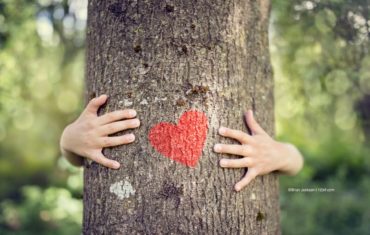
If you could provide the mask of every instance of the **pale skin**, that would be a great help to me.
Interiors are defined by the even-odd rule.
[[[83,158],[89,159],[109,168],[114,169],[120,168],[120,163],[116,161],[109,159],[102,153],[103,148],[129,144],[135,141],[135,136],[131,133],[118,136],[108,136],[124,130],[134,129],[140,126],[140,122],[136,115],[136,111],[132,109],[118,110],[98,116],[98,110],[107,100],[107,95],[102,95],[91,100],[76,121],[67,126],[64,130],[60,140],[60,145],[62,153],[71,164],[77,166],[83,166]],[[241,144],[217,144],[213,147],[215,152],[236,155],[242,158],[234,159],[224,158],[220,160],[220,166],[226,168],[249,168],[246,174],[240,181],[235,184],[235,190],[240,191],[259,175],[264,175],[274,171],[279,171],[289,175],[293,175],[299,172],[303,165],[303,157],[295,146],[290,144],[276,141],[268,135],[254,119],[252,111],[250,110],[246,112],[246,122],[252,134],[248,134],[239,130],[235,130],[224,127],[219,127],[219,135],[237,140]]]
[[[246,122],[252,134],[249,134],[239,130],[230,129],[225,127],[219,127],[219,135],[237,140],[241,144],[216,144],[214,147],[214,151],[218,153],[223,153],[241,156],[241,158],[235,159],[231,159],[225,158],[221,159],[219,163],[222,168],[248,168],[247,172],[241,180],[235,184],[234,188],[236,191],[240,191],[259,175],[264,175],[274,171],[279,171],[284,174],[293,175],[297,174],[303,168],[303,157],[297,148],[293,144],[279,142],[270,137],[256,121],[251,110],[248,110],[245,115]]]
[[[66,158],[72,165],[79,166],[83,165],[83,158],[89,159],[109,168],[116,169],[120,168],[120,163],[105,157],[102,152],[103,148],[133,143],[136,137],[131,133],[119,136],[108,136],[121,131],[136,128],[140,126],[140,121],[136,118],[136,111],[132,109],[119,110],[99,116],[97,114],[99,107],[105,103],[107,99],[107,95],[102,95],[91,100],[86,107],[77,120],[72,123],[65,128],[61,137],[60,142],[61,151]]]

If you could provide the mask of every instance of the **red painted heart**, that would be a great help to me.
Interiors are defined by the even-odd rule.
[[[190,167],[195,167],[201,155],[206,138],[208,127],[208,122],[205,113],[191,110],[184,113],[180,118],[178,125],[170,124],[172,123],[161,122],[150,129],[149,134],[149,139],[152,146],[159,152],[165,156],[173,160]]]

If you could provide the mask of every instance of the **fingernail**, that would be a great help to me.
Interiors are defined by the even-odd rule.
[[[235,185],[235,189],[236,191],[240,191],[240,189],[241,189],[239,185]]]
[[[131,122],[133,122],[133,125],[139,125],[140,123],[141,122],[137,119],[135,119]]]
[[[225,165],[225,160],[221,159],[219,163],[221,167],[224,167]]]
[[[214,147],[214,151],[218,152],[221,151],[221,147],[220,144],[216,144]]]
[[[137,114],[135,110],[130,110],[129,113],[130,116],[136,116],[136,114]]]
[[[219,134],[224,134],[226,132],[226,128],[224,127],[220,127],[219,130]]]
[[[114,168],[117,169],[121,166],[120,165],[118,162],[114,162],[113,165]]]
[[[128,138],[130,142],[131,141],[134,141],[135,139],[135,138],[134,134],[129,134]]]

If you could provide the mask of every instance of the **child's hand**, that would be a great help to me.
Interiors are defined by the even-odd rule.
[[[78,119],[66,127],[62,135],[60,143],[61,149],[66,158],[74,165],[83,165],[83,156],[109,168],[117,169],[121,166],[117,161],[111,160],[105,157],[102,153],[103,148],[108,147],[131,143],[135,140],[135,136],[132,134],[127,134],[120,136],[109,137],[108,135],[128,129],[139,127],[140,122],[137,118],[133,119],[136,115],[136,111],[131,109],[120,110],[105,114],[101,116],[97,116],[97,112],[100,106],[104,104],[107,99],[105,94],[91,100],[86,107]]]
[[[300,171],[303,165],[303,159],[299,151],[293,145],[276,141],[268,135],[254,119],[252,111],[248,110],[246,114],[246,121],[248,126],[252,133],[251,135],[238,130],[234,130],[223,127],[219,127],[219,134],[223,136],[235,139],[241,143],[241,145],[231,144],[217,144],[213,147],[215,152],[232,154],[241,156],[243,158],[235,159],[227,159],[225,158],[220,160],[220,166],[228,168],[249,168],[246,174],[235,186],[235,190],[240,191],[257,176],[267,174],[273,171],[278,170],[291,175],[295,174]]]

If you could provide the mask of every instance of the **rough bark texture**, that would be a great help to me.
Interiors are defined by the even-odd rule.
[[[109,101],[99,114],[125,108],[135,108],[141,121],[141,127],[133,131],[137,139],[133,144],[103,150],[106,156],[119,161],[122,166],[119,170],[110,170],[94,163],[85,165],[83,234],[280,234],[279,219],[278,180],[275,174],[257,177],[246,189],[237,194],[232,188],[245,173],[246,169],[223,169],[218,166],[219,159],[226,156],[213,153],[213,145],[219,142],[230,143],[234,141],[218,136],[217,131],[220,125],[247,131],[242,118],[243,111],[253,107],[257,120],[273,136],[273,86],[268,47],[268,17],[270,4],[268,0],[196,0],[148,1],[90,0],[88,5],[87,50],[87,98],[105,94],[109,95]],[[195,168],[187,167],[163,156],[150,145],[148,135],[150,128],[162,121],[176,123],[184,111],[196,109],[207,114],[209,129],[201,157]]]

